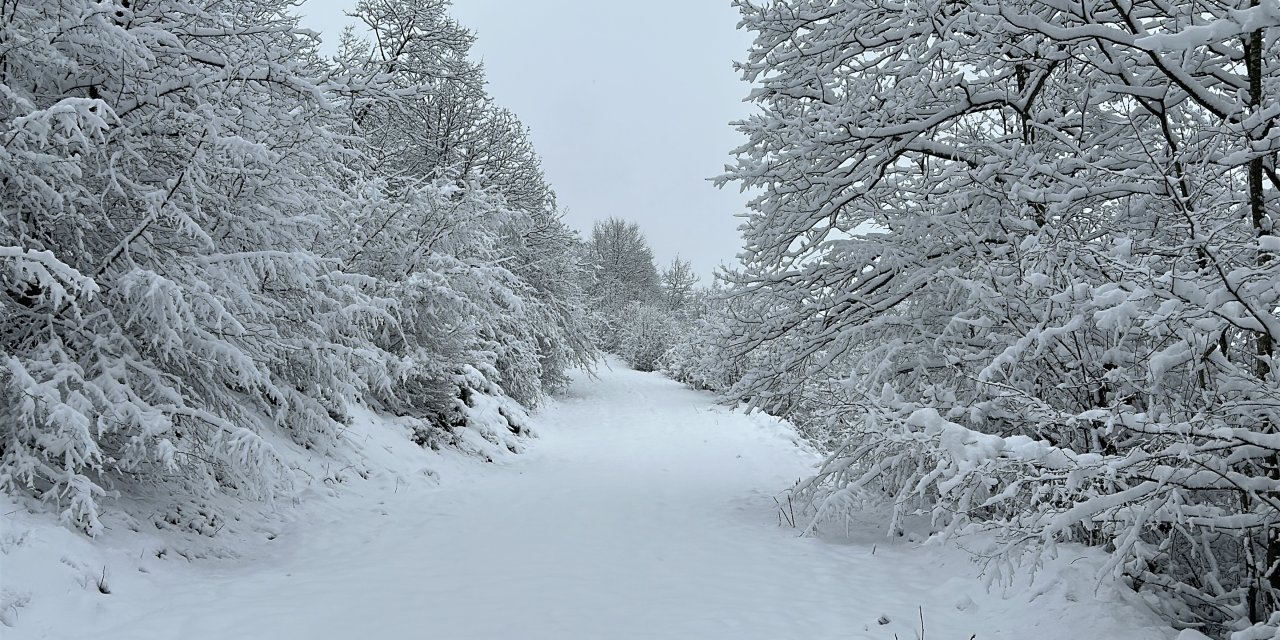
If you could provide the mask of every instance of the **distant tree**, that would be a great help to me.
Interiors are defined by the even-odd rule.
[[[693,302],[695,287],[698,281],[698,277],[694,271],[690,262],[677,256],[661,273],[661,288],[663,304],[671,312],[680,312]]]
[[[597,332],[602,349],[615,351],[620,345],[620,326],[627,308],[634,303],[650,303],[660,298],[660,279],[651,250],[640,227],[635,223],[616,218],[610,218],[595,223],[586,248],[593,265],[594,275],[590,296],[597,315]]]

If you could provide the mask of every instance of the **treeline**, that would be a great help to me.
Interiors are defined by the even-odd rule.
[[[719,272],[711,283],[703,284],[690,262],[677,256],[664,267],[660,267],[639,223],[610,217],[595,224],[584,246],[586,261],[593,270],[585,286],[589,312],[586,318],[594,341],[602,351],[614,354],[639,371],[656,371],[698,389],[721,393],[724,401],[735,404],[752,395],[735,392],[735,386],[748,372],[763,368],[758,361],[763,352],[742,351],[734,315],[741,293],[730,278],[733,271]],[[794,405],[762,399],[756,408],[795,418]],[[820,432],[809,430],[809,436],[820,437]]]
[[[566,382],[565,371],[596,358],[584,291],[593,276],[581,242],[561,221],[524,126],[485,93],[483,69],[467,57],[474,36],[447,16],[448,0],[360,0],[353,11],[366,30],[346,32],[336,57],[322,58],[314,35],[299,28],[292,0],[197,1],[151,0],[21,0],[0,4],[0,475],[0,489],[46,503],[74,526],[97,533],[105,497],[146,495],[271,497],[290,487],[291,461],[273,442],[322,453],[340,444],[348,407],[355,402],[408,419],[425,447],[500,445],[523,430],[523,410]]]
[[[595,224],[585,243],[586,257],[593,270],[587,289],[590,312],[588,320],[595,341],[601,350],[618,355],[631,366],[642,371],[661,370],[667,362],[667,353],[680,339],[693,319],[704,314],[708,297],[704,289],[697,286],[699,279],[689,262],[677,256],[664,268],[659,268],[639,224],[617,218],[609,218]]]

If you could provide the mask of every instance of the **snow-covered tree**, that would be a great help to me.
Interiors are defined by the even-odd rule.
[[[662,304],[672,312],[678,312],[683,310],[694,303],[695,287],[698,281],[698,276],[694,271],[691,263],[677,256],[660,274]]]
[[[572,368],[589,368],[595,363],[597,352],[589,322],[588,298],[585,286],[591,275],[590,266],[581,259],[581,244],[576,233],[563,222],[553,208],[547,207],[533,213],[518,225],[509,226],[505,232],[507,245],[514,258],[507,266],[532,289],[532,299],[527,302],[533,338],[536,342],[541,376],[540,388],[545,392],[556,392],[568,383],[567,371]]]
[[[554,195],[546,183],[526,130],[511,113],[493,105],[483,90],[483,71],[466,57],[473,37],[447,17],[448,2],[369,1],[358,3],[355,13],[373,33],[371,44],[348,35],[340,58],[343,68],[356,78],[378,78],[382,93],[352,94],[351,102],[371,155],[369,170],[385,178],[379,193],[387,193],[391,202],[364,207],[370,217],[353,224],[372,233],[335,234],[336,252],[358,271],[376,276],[402,304],[400,326],[417,328],[396,338],[394,351],[412,355],[413,393],[394,392],[385,400],[406,410],[404,397],[416,398],[416,411],[439,425],[450,424],[449,407],[471,392],[459,387],[461,367],[471,367],[489,376],[493,384],[526,405],[534,405],[545,391],[562,383],[566,367],[589,363],[594,353],[579,309],[581,292],[573,286],[574,242],[555,210]],[[548,277],[549,270],[559,267],[563,280]]]
[[[656,294],[644,299],[631,302],[621,309],[621,316],[612,320],[618,334],[617,352],[633,367],[642,371],[653,371],[663,367],[668,359],[668,352],[676,345],[683,342],[692,329],[696,318],[704,311],[699,304],[698,293],[694,288],[697,279],[689,262],[678,257],[661,273]]]
[[[836,516],[871,485],[890,492],[899,511],[925,509],[951,531],[994,525],[1019,541],[1084,541],[1114,548],[1113,568],[1140,589],[1164,594],[1169,616],[1227,627],[1267,622],[1280,603],[1277,414],[1273,360],[1277,329],[1275,239],[1280,68],[1268,54],[1280,20],[1261,3],[981,4],[739,0],[738,5],[757,40],[742,68],[761,111],[738,125],[747,138],[727,179],[759,191],[744,229],[747,243],[744,265],[733,275],[735,354],[762,353],[732,392],[762,406],[787,407],[825,396],[826,411],[814,419],[853,436],[811,485],[823,517]]]
[[[292,0],[110,2],[97,0],[19,1],[5,5],[0,23],[0,479],[0,489],[44,501],[85,532],[98,532],[104,496],[160,495],[182,500],[219,492],[266,500],[291,486],[291,462],[272,442],[325,453],[338,444],[347,406],[364,402],[422,420],[419,441],[434,446],[507,445],[511,434],[524,432],[523,411],[564,380],[564,370],[594,358],[573,274],[581,271],[577,241],[561,223],[523,126],[483,94],[483,74],[466,58],[472,35],[447,18],[448,3],[367,0],[355,10],[376,34],[373,45],[348,32],[336,60],[321,60],[312,35],[297,26]]]
[[[366,295],[330,262],[308,251],[308,241],[341,214],[333,186],[344,173],[345,152],[312,40],[299,32],[287,1],[261,0],[205,7],[185,2],[123,3],[64,0],[17,3],[6,10],[0,48],[0,229],[4,371],[0,383],[0,485],[57,505],[66,521],[96,532],[100,496],[171,478],[201,492],[213,487],[262,498],[289,481],[289,472],[260,435],[265,428],[278,428],[309,447],[333,441],[344,398],[384,379],[387,360],[360,333],[366,317],[380,315],[382,303]]]
[[[589,294],[595,314],[596,333],[601,348],[608,351],[616,350],[621,343],[620,322],[624,319],[626,309],[634,303],[649,303],[658,298],[660,291],[660,279],[651,248],[638,224],[617,218],[609,218],[595,223],[586,244],[587,253],[593,263],[594,275]]]

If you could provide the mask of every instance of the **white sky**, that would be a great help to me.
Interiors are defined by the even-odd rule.
[[[732,60],[744,58],[751,38],[736,28],[738,16],[727,0],[644,0],[637,2],[612,2],[605,0],[454,0],[454,18],[478,34],[473,55],[484,62],[491,93],[500,104],[513,110],[532,130],[533,141],[569,224],[587,235],[594,220],[615,216],[639,222],[662,265],[678,254],[692,261],[706,284],[717,264],[731,264],[741,245],[736,228],[747,197],[731,186],[719,191],[705,179],[719,174],[742,138],[727,123],[748,114],[750,107],[742,102],[749,89],[732,68]],[[306,0],[303,24],[324,34],[327,47],[333,45],[355,0]]]

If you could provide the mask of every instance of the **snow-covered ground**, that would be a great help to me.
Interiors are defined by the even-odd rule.
[[[961,550],[886,538],[873,517],[842,539],[797,536],[797,530],[779,525],[774,496],[811,470],[815,459],[783,424],[714,407],[708,395],[615,365],[595,379],[580,376],[568,396],[538,415],[539,436],[524,454],[487,463],[414,449],[402,435],[366,416],[349,435],[390,471],[348,480],[335,497],[317,491],[269,528],[244,527],[232,534],[236,557],[184,559],[179,553],[157,553],[170,543],[155,534],[114,533],[95,544],[4,502],[0,507],[0,615],[4,639],[352,639],[356,638],[505,639],[837,639],[1020,640],[1092,639],[1165,640],[1175,635],[1096,573],[1097,559],[1082,550],[1067,549],[1034,583],[988,589],[973,558]],[[99,574],[105,575],[106,595],[98,589]]]

